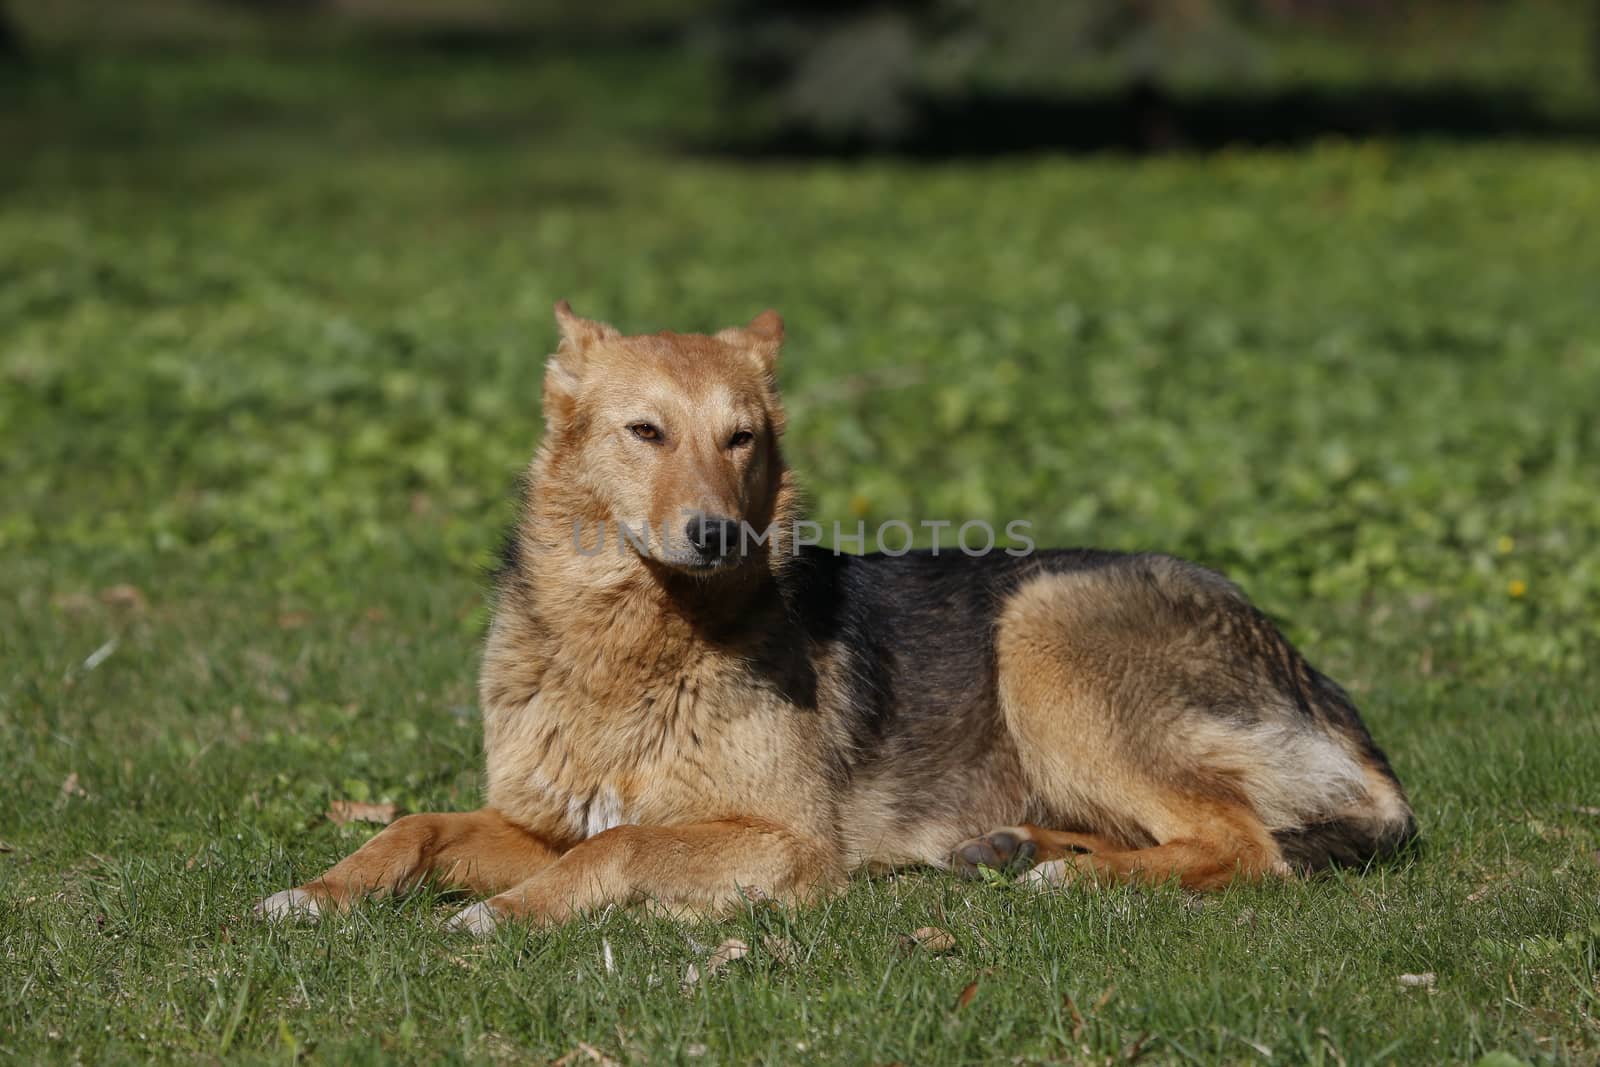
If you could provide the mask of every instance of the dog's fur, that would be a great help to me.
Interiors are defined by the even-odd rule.
[[[1177,882],[1197,889],[1389,857],[1416,835],[1404,792],[1344,691],[1313,668],[1232,584],[1213,572],[1168,556],[1077,550],[972,558],[960,553],[850,556],[792,543],[797,494],[778,447],[785,420],[772,377],[783,325],[774,312],[717,334],[628,336],[557,305],[562,338],[544,379],[545,437],[527,477],[522,516],[508,540],[480,677],[488,772],[486,806],[475,813],[408,815],[317,879],[261,902],[267,916],[321,911],[432,879],[491,898],[460,913],[456,924],[481,932],[510,917],[545,923],[608,904],[656,903],[676,913],[714,911],[746,897],[801,899],[836,888],[854,868],[906,865],[1025,866],[1037,886],[1080,877]],[[777,530],[769,543],[710,557],[677,525],[686,512]],[[641,545],[591,551],[601,522],[657,532]]]

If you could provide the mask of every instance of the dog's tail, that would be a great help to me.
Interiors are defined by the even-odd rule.
[[[1272,831],[1286,862],[1303,873],[1313,873],[1335,867],[1361,868],[1397,858],[1415,849],[1419,830],[1411,806],[1383,751],[1373,741],[1348,694],[1330,679],[1306,665],[1302,693],[1317,709],[1319,718],[1332,727],[1363,772],[1365,795],[1353,804],[1322,819]]]
[[[1417,842],[1418,828],[1414,817],[1408,809],[1402,817],[1386,819],[1369,815],[1355,815],[1336,818],[1304,826],[1274,831],[1273,836],[1286,862],[1299,872],[1309,874],[1335,867],[1359,868],[1392,860],[1412,850]]]

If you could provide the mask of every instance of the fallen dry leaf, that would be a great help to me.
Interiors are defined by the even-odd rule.
[[[958,1011],[965,1008],[970,1005],[975,998],[979,987],[979,982],[975,979],[965,987],[958,996],[954,1009]]]
[[[680,990],[686,993],[693,989],[703,978],[708,979],[725,970],[728,964],[749,954],[751,950],[747,942],[737,938],[729,938],[721,943],[707,958],[703,974],[700,967],[693,963],[689,964],[680,983]],[[775,935],[768,935],[762,939],[762,946],[780,962],[785,963],[791,959],[793,949],[788,939]]]
[[[1402,989],[1420,988],[1425,989],[1431,993],[1435,991],[1436,975],[1433,971],[1417,974],[1402,974],[1398,976],[1397,980]]]
[[[276,621],[279,629],[290,630],[302,628],[310,621],[310,615],[302,611],[290,611],[279,614]]]
[[[14,847],[7,842],[0,839],[0,853],[14,851]]]
[[[135,611],[144,611],[148,605],[145,595],[137,586],[121,582],[101,590],[98,595],[101,602],[110,606],[126,607]]]
[[[745,957],[750,951],[750,946],[744,941],[737,938],[729,938],[720,944],[707,959],[705,973],[708,978],[723,970],[730,962]]]
[[[326,815],[328,820],[338,825],[342,825],[353,822],[365,822],[386,825],[393,822],[400,812],[395,803],[377,803],[342,800],[336,800],[331,803]]]
[[[902,942],[909,948],[916,948],[934,954],[948,952],[956,947],[956,940],[950,933],[940,928],[930,926],[921,928],[902,938]]]
[[[1086,1022],[1072,997],[1068,994],[1063,997],[1064,1004],[1073,1020],[1073,1028],[1071,1032],[1071,1038],[1075,1041],[1081,1037],[1086,1027]]]
[[[597,1064],[601,1067],[620,1067],[619,1063],[595,1047],[581,1040],[573,1050],[552,1062],[551,1067],[572,1067],[576,1064],[587,1063]]]

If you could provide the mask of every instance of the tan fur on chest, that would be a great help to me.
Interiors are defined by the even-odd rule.
[[[807,763],[804,740],[790,728],[793,712],[780,697],[750,679],[737,659],[685,645],[670,657],[657,645],[655,660],[635,659],[608,673],[589,662],[599,649],[574,649],[545,660],[528,697],[519,704],[491,704],[486,729],[489,802],[535,831],[560,842],[575,842],[618,825],[676,823],[719,818],[769,806],[777,782],[798,762]],[[537,661],[524,656],[518,665],[526,670]]]

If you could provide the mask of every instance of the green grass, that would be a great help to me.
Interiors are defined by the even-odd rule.
[[[0,138],[0,841],[0,1060],[492,1061],[562,1056],[584,1042],[625,1063],[1147,1062],[1470,1062],[1496,1049],[1540,1063],[1600,1059],[1600,714],[1600,311],[1600,191],[1592,146],[1394,142],[1158,159],[1037,159],[951,165],[744,165],[677,154],[666,138],[700,124],[712,89],[698,73],[650,56],[571,57],[526,64],[219,55],[77,60],[7,85]],[[536,441],[538,384],[556,297],[629,329],[721,327],[774,303],[789,319],[790,454],[824,519],[1030,518],[1042,543],[1164,548],[1225,568],[1355,695],[1413,795],[1427,843],[1417,860],[1387,871],[1191,898],[1177,891],[1073,892],[1043,899],[923,872],[861,883],[830,907],[689,927],[613,913],[549,934],[510,929],[481,944],[443,933],[447,903],[418,897],[310,928],[264,929],[247,916],[253,899],[311,876],[371,832],[321,818],[332,798],[389,798],[412,810],[471,808],[479,798],[481,751],[473,687],[488,565],[516,475]],[[683,972],[731,935],[757,949],[686,993]],[[955,934],[953,953],[905,951],[899,936],[929,924]],[[1434,992],[1399,987],[1399,974],[1434,972]]]

